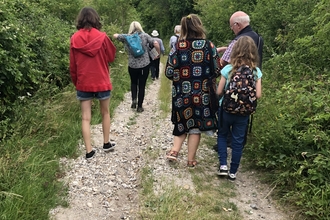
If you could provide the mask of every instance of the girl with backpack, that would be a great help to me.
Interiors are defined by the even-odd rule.
[[[221,78],[218,85],[217,92],[218,96],[223,96],[220,101],[220,105],[218,113],[219,122],[218,131],[218,155],[220,163],[218,173],[221,176],[228,176],[228,179],[235,180],[237,171],[239,166],[242,154],[245,135],[246,130],[248,126],[249,115],[254,113],[256,106],[256,102],[261,96],[261,83],[262,71],[257,67],[259,59],[257,47],[252,38],[248,36],[242,36],[236,42],[231,53],[230,60],[230,64],[226,65],[221,71]],[[227,161],[227,137],[231,127],[232,134],[232,144],[231,142],[232,154],[230,168],[228,170]],[[250,91],[241,95],[240,95],[243,91]]]

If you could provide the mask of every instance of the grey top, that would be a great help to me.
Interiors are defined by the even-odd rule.
[[[132,55],[130,51],[128,50],[129,57],[128,58],[128,63],[129,67],[138,69],[139,68],[143,68],[150,64],[150,60],[148,52],[148,43],[152,45],[154,41],[154,40],[151,36],[146,33],[139,33],[140,38],[141,37],[143,48],[145,51],[145,53],[141,56],[136,58]],[[122,42],[127,46],[124,36],[128,34],[119,34],[117,39]]]
[[[180,35],[174,35],[172,36],[171,36],[170,41],[169,45],[170,43],[170,48],[174,50],[175,52],[175,46],[178,40],[179,36]]]

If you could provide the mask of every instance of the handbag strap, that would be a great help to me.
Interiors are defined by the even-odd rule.
[[[210,44],[210,41],[207,41],[208,47],[210,58],[210,66],[211,64],[210,68],[211,72],[210,70],[211,73],[209,77],[210,78],[212,78],[214,74],[214,62],[213,55],[213,51]]]

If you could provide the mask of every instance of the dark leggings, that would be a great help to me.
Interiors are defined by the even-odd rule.
[[[159,71],[160,59],[154,59],[156,60],[152,60],[150,65],[151,73],[151,77],[153,78],[157,78],[158,80],[159,76]]]
[[[149,64],[147,67],[135,69],[135,68],[128,67],[129,75],[130,73],[131,85],[131,90],[132,100],[138,100],[138,107],[142,107],[143,101],[144,100],[146,83],[148,77],[149,71]]]

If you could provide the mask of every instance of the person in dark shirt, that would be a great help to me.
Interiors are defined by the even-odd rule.
[[[238,12],[233,13],[229,21],[230,27],[236,36],[235,37],[231,42],[228,47],[221,47],[217,48],[218,53],[223,53],[221,60],[221,66],[223,67],[229,63],[230,63],[230,57],[232,49],[237,40],[242,36],[247,36],[251,37],[254,41],[258,49],[258,51],[259,59],[258,66],[261,70],[262,64],[262,57],[263,45],[264,43],[262,38],[259,34],[254,31],[250,25],[250,19],[248,15],[244,12],[242,11],[236,11]]]

